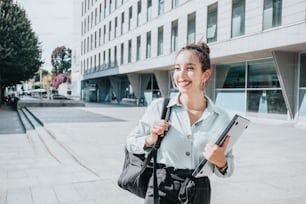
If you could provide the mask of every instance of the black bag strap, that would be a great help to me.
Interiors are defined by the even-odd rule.
[[[163,133],[163,134],[159,136],[157,141],[152,148],[145,160],[141,172],[143,172],[144,171],[151,160],[153,157],[153,175],[154,199],[154,204],[158,204],[159,203],[158,196],[158,188],[156,172],[157,166],[157,152],[160,146],[161,142],[166,134],[166,132]],[[170,99],[169,98],[165,98],[163,102],[163,106],[161,115],[161,119],[163,119],[167,121],[169,120],[171,112],[171,107],[167,108]]]
[[[166,134],[166,130],[162,135],[159,136],[157,141],[154,145],[152,151],[153,153],[154,151],[153,158],[153,186],[154,190],[153,192],[154,204],[159,204],[158,193],[158,185],[156,172],[157,166],[157,152],[160,146],[161,142]],[[168,121],[170,116],[171,108],[167,108],[169,102],[169,98],[165,98],[163,104],[163,108],[161,116],[161,119]]]
[[[157,154],[157,150],[159,149],[161,142],[163,139],[166,133],[165,131],[163,134],[164,135],[159,136],[157,141],[153,146],[151,150],[147,156],[144,162],[143,168],[142,170],[144,171],[146,167],[149,163],[153,157],[156,152]],[[171,108],[169,107],[168,109],[167,107],[170,99],[169,98],[165,98],[163,102],[163,106],[161,115],[161,119],[163,119],[167,121],[169,120],[171,112]]]

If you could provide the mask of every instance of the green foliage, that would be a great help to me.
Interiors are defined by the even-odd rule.
[[[63,73],[70,73],[71,71],[71,49],[64,46],[61,46],[54,49],[51,56],[51,61],[53,68],[52,67],[52,72],[55,76],[56,75]]]
[[[0,0],[0,76],[2,79],[2,87],[9,85],[15,84],[33,77],[34,75],[42,64],[41,57],[41,52],[40,43],[38,42],[38,38],[33,31],[31,27],[31,23],[27,18],[25,10],[11,0]]]

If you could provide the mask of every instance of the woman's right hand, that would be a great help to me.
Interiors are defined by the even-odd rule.
[[[168,122],[164,120],[157,120],[155,121],[154,121],[150,129],[150,134],[146,139],[145,147],[147,148],[153,146],[157,141],[158,137],[164,133],[166,131],[168,131],[169,126],[169,122]]]

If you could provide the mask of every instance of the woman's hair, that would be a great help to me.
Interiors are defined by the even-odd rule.
[[[199,59],[202,66],[202,71],[204,72],[209,69],[211,68],[210,55],[209,57],[210,52],[210,48],[209,47],[206,43],[202,42],[197,42],[199,43],[194,43],[186,46],[181,49],[177,54],[177,57],[182,51],[187,50],[188,50],[192,52],[196,55],[197,55]]]

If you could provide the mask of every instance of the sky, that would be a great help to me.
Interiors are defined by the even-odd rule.
[[[56,47],[61,46],[65,46],[72,49],[73,43],[73,37],[74,33],[73,28],[74,21],[73,20],[74,16],[73,9],[73,0],[13,0],[18,4],[25,9],[29,19],[31,21],[33,30],[37,35],[42,48],[42,59],[46,63],[41,67],[46,70],[51,71],[52,67],[51,62],[51,56],[52,52]]]

